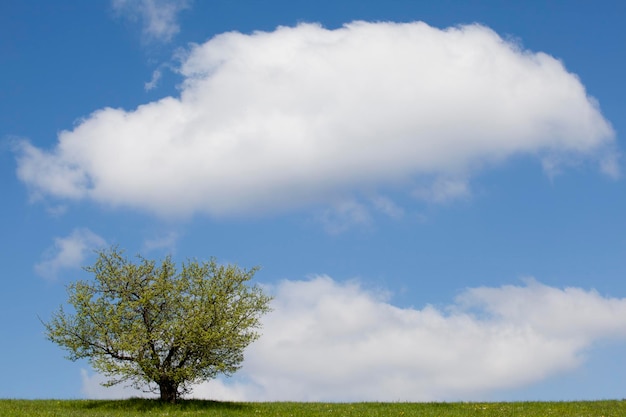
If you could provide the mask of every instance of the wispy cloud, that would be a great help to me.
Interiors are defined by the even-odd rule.
[[[354,22],[334,31],[310,23],[250,34],[225,33],[190,49],[179,70],[184,79],[180,97],[167,97],[129,111],[109,108],[99,109],[72,130],[60,133],[57,146],[48,152],[23,141],[18,148],[18,177],[35,193],[63,199],[87,199],[110,205],[133,207],[166,216],[204,213],[215,216],[255,214],[358,199],[393,187],[439,203],[469,195],[469,181],[474,173],[518,154],[558,161],[558,155],[598,162],[605,174],[618,175],[614,132],[576,75],[568,72],[559,60],[545,54],[522,50],[484,26],[473,25],[440,30],[419,22],[403,24]],[[142,1],[140,6],[150,11],[157,3]],[[183,3],[172,3],[171,10],[180,10]],[[359,219],[358,210],[349,209],[353,219]],[[169,34],[172,30],[154,29],[155,33]]]
[[[380,212],[394,219],[401,219],[404,215],[404,209],[396,204],[394,201],[387,197],[378,195],[372,198],[371,201],[375,209]]]
[[[620,155],[616,153],[616,154],[609,155],[601,161],[601,168],[602,172],[612,178],[617,179],[621,177],[620,160]]]
[[[159,80],[161,79],[162,73],[160,69],[157,69],[153,71],[152,77],[150,81],[144,84],[144,88],[146,91],[150,91],[157,87]]]
[[[368,209],[365,205],[353,200],[345,200],[333,204],[324,210],[316,216],[317,221],[322,224],[326,232],[333,235],[340,234],[354,227],[362,227],[371,224],[371,216]]]
[[[430,183],[416,187],[411,194],[416,198],[427,201],[437,203],[444,203],[456,200],[469,198],[471,191],[468,182],[464,179],[457,179],[439,178]]]
[[[170,252],[174,252],[179,238],[179,233],[173,231],[168,233],[151,238],[146,239],[143,244],[143,252],[149,252],[157,250],[166,250]]]
[[[113,9],[119,14],[132,19],[140,19],[143,26],[143,33],[146,38],[161,41],[169,41],[179,32],[178,15],[181,11],[190,7],[191,0],[112,0]]]
[[[325,231],[332,235],[337,235],[356,228],[361,229],[366,229],[371,226],[374,220],[374,214],[382,214],[393,219],[401,219],[404,215],[404,209],[389,198],[381,195],[375,195],[362,200],[352,199],[345,199],[331,203],[315,215],[315,220],[322,225]]]
[[[388,302],[388,294],[368,291],[355,282],[341,283],[326,276],[320,276],[308,281],[284,281],[275,288],[274,311],[265,317],[262,337],[247,350],[245,364],[233,380],[216,380],[197,386],[193,393],[196,397],[229,400],[359,401],[399,401],[477,400],[506,389],[527,386],[555,375],[573,370],[581,365],[589,348],[597,341],[610,338],[626,338],[626,299],[607,298],[590,289],[550,287],[532,280],[521,286],[485,287],[467,289],[448,307],[399,308]],[[92,396],[106,396],[106,390],[90,385]]]
[[[48,279],[55,279],[61,270],[78,268],[82,266],[86,256],[89,251],[106,245],[106,241],[101,237],[86,228],[77,228],[69,236],[56,238],[54,240],[54,245],[46,251],[43,256],[43,260],[35,265],[35,270],[39,275]]]

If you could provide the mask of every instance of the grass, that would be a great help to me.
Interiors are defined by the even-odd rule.
[[[239,403],[191,400],[186,400],[174,405],[161,403],[155,400],[132,399],[128,400],[0,400],[0,417],[28,416],[33,417],[96,417],[158,416],[179,417],[188,416],[259,417],[263,416],[298,417],[339,416],[380,417],[395,416],[399,417],[420,416],[454,417],[469,416],[534,416],[609,417],[626,416],[626,400],[587,401],[581,402],[517,402],[495,403],[301,403],[279,402],[257,403]]]

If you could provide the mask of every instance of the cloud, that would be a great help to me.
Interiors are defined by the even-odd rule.
[[[602,172],[610,177],[617,179],[621,176],[619,159],[619,154],[615,153],[607,156],[601,162],[601,168]]]
[[[442,178],[437,178],[434,182],[416,187],[412,193],[413,196],[419,199],[437,203],[443,203],[455,200],[467,198],[471,195],[471,191],[469,185],[466,180],[458,180]]]
[[[323,226],[326,232],[333,235],[340,234],[356,226],[368,226],[371,222],[371,215],[368,209],[365,205],[354,200],[345,200],[333,204],[318,214],[316,218]]]
[[[60,270],[77,268],[81,267],[88,251],[106,245],[106,241],[101,237],[86,228],[76,228],[69,236],[61,238],[55,238],[53,247],[49,248],[43,256],[43,260],[35,265],[35,270],[37,274],[48,279],[55,279]]]
[[[330,203],[316,214],[315,218],[323,227],[326,232],[332,235],[340,234],[354,228],[367,228],[373,223],[374,213],[379,213],[396,220],[404,217],[404,210],[387,197],[380,195],[373,195],[362,201],[354,199],[344,199]]]
[[[319,276],[307,281],[283,281],[275,289],[274,311],[265,317],[262,337],[247,349],[243,369],[232,379],[220,379],[196,386],[194,397],[227,400],[269,401],[276,400],[311,401],[404,401],[478,400],[501,390],[526,386],[580,366],[593,343],[601,339],[626,337],[626,299],[607,298],[590,289],[550,287],[532,280],[521,286],[467,288],[449,307],[400,308],[390,303],[387,293],[367,291],[356,282],[338,282],[327,276]]]
[[[157,69],[153,71],[152,77],[150,81],[144,84],[144,88],[146,91],[150,91],[157,87],[159,80],[161,79],[162,73],[160,69]]]
[[[404,210],[396,204],[390,199],[386,197],[382,196],[376,196],[372,198],[372,203],[375,209],[391,218],[396,219],[401,219],[404,215]]]
[[[515,156],[590,160],[598,162],[604,172],[617,176],[615,133],[576,75],[568,72],[560,61],[546,54],[526,51],[479,24],[438,30],[423,23],[378,23],[354,22],[332,31],[311,23],[279,28],[272,32],[225,33],[189,49],[178,70],[183,79],[179,97],[168,97],[128,110],[105,108],[92,113],[71,130],[60,132],[56,146],[46,151],[24,141],[17,147],[18,177],[35,193],[68,200],[90,200],[113,206],[131,207],[165,216],[183,216],[200,213],[216,216],[256,214],[352,200],[393,187],[440,201],[469,194],[467,184],[473,173]],[[434,182],[420,193],[425,180]]]
[[[190,7],[190,0],[112,0],[112,6],[115,11],[121,15],[134,19],[140,18],[143,25],[143,33],[147,38],[162,41],[170,41],[172,37],[178,33],[180,29],[177,20],[179,12]]]
[[[164,235],[157,236],[153,238],[146,239],[143,244],[143,251],[148,252],[159,250],[166,250],[170,252],[174,252],[176,248],[176,245],[179,239],[179,233],[172,231]]]
[[[81,369],[81,379],[82,383],[81,390],[84,396],[91,399],[113,399],[135,397],[153,397],[155,396],[140,390],[136,389],[131,386],[127,386],[122,384],[109,387],[105,387],[101,384],[107,383],[107,378],[100,374],[91,372],[91,373],[86,369]]]

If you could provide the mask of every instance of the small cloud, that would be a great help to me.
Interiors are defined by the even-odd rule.
[[[64,269],[73,269],[81,267],[85,259],[87,252],[93,249],[105,246],[106,242],[103,238],[86,228],[80,228],[74,230],[69,236],[61,238],[55,238],[53,247],[49,248],[43,255],[43,260],[35,265],[35,272],[46,279],[56,279],[59,272]]]
[[[446,203],[455,200],[470,198],[471,194],[470,188],[466,180],[462,180],[439,178],[431,184],[424,186],[420,186],[413,190],[413,196],[421,200],[437,203]]]
[[[166,250],[173,253],[180,235],[176,232],[173,231],[165,235],[144,240],[143,249],[146,252],[150,252],[156,250]]]
[[[554,180],[557,176],[561,174],[562,170],[563,162],[561,159],[556,157],[552,155],[553,156],[547,156],[542,158],[541,162],[543,171],[550,180]]]
[[[150,91],[157,87],[158,83],[161,78],[162,74],[160,69],[157,69],[153,71],[152,77],[150,81],[144,84],[144,88],[146,91]]]
[[[179,25],[177,20],[179,12],[190,7],[190,0],[112,0],[112,7],[118,13],[134,20],[138,18],[142,21],[144,36],[150,39],[166,42],[171,40],[180,30]]]
[[[401,219],[404,215],[404,210],[387,197],[378,195],[368,198],[363,202],[353,199],[346,199],[335,203],[329,207],[323,210],[316,216],[316,220],[323,225],[324,230],[329,234],[336,235],[343,233],[351,229],[358,228],[366,228],[372,225],[373,221],[373,212],[380,213],[394,219]]]
[[[582,161],[571,154],[563,154],[559,155],[551,154],[543,157],[541,161],[543,171],[550,180],[554,180],[563,173],[566,168],[577,167],[581,166]],[[620,162],[621,156],[618,150],[614,149],[610,152],[607,152],[600,155],[595,160],[601,173],[612,179],[619,179],[621,175],[621,171]]]
[[[620,178],[621,174],[620,164],[619,159],[619,154],[613,154],[607,156],[600,161],[600,166],[601,172],[610,177],[614,179]]]
[[[394,203],[391,199],[383,196],[377,196],[373,198],[372,197],[371,201],[375,209],[380,212],[394,219],[399,219],[404,216],[404,212],[403,208]]]
[[[65,204],[53,204],[46,207],[46,211],[53,217],[60,217],[66,213],[69,207]]]
[[[346,200],[335,204],[331,207],[324,210],[321,214],[317,216],[317,220],[321,222],[326,232],[332,235],[340,234],[356,226],[365,226],[371,224],[371,217],[366,206],[354,200]]]

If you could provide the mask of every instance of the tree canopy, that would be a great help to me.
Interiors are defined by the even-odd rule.
[[[84,269],[94,275],[94,280],[74,282],[68,286],[69,303],[74,311],[70,314],[61,307],[45,325],[47,338],[69,351],[68,358],[72,360],[87,358],[92,366],[108,378],[107,386],[129,381],[134,387],[160,393],[161,400],[174,402],[182,395],[189,392],[192,385],[215,377],[219,374],[231,375],[242,365],[244,349],[259,337],[260,317],[269,311],[271,298],[259,287],[249,283],[258,268],[245,270],[233,265],[220,265],[212,258],[209,262],[186,261],[178,271],[170,256],[159,263],[138,256],[135,264],[127,259],[121,250],[114,248],[99,251],[96,263]]]

